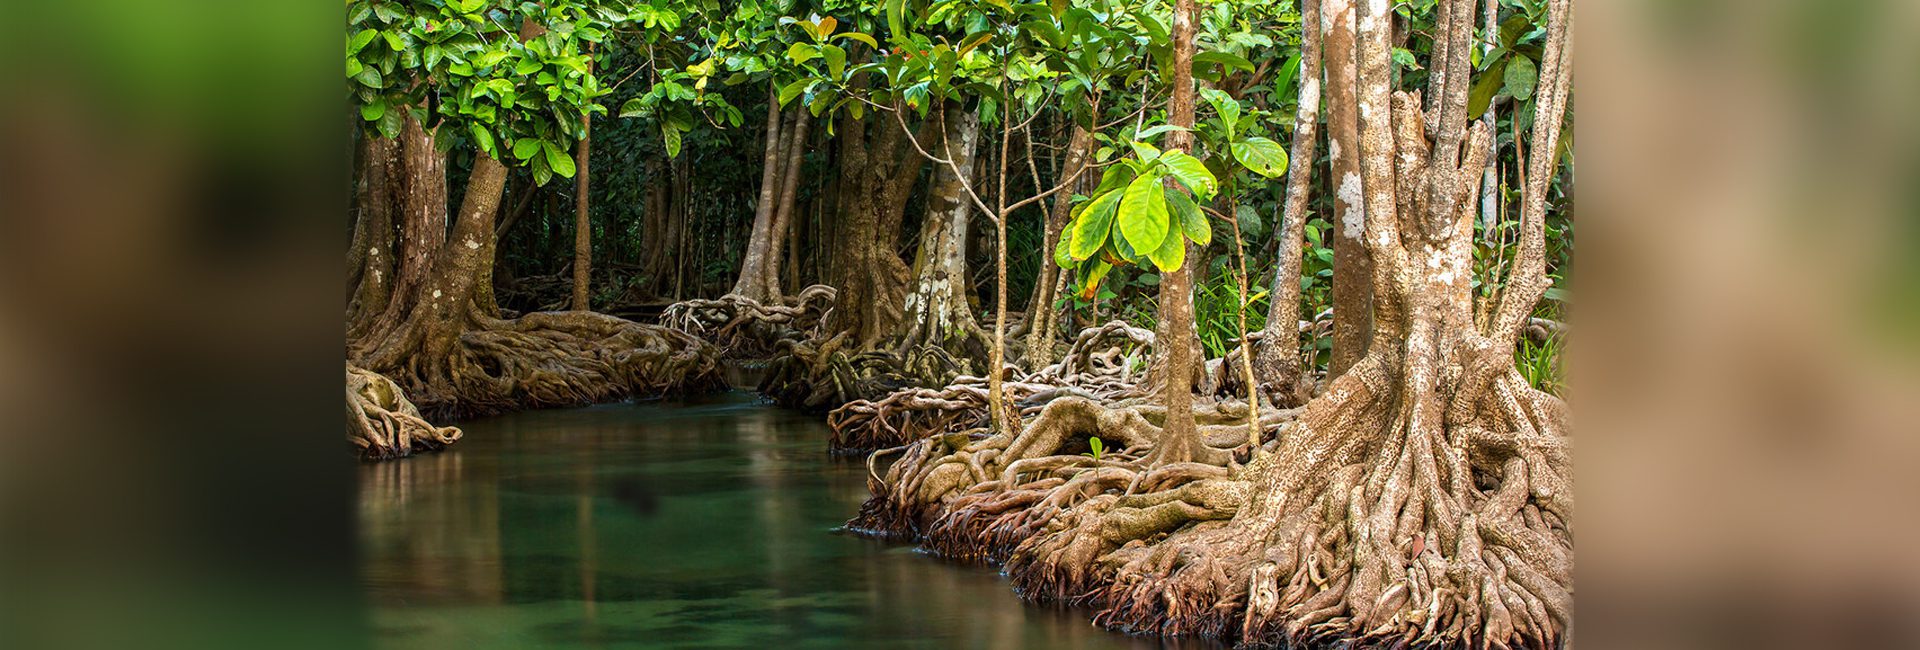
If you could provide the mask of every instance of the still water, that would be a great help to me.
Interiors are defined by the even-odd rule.
[[[442,453],[361,468],[361,574],[379,647],[461,650],[540,648],[1153,648],[1160,642],[1115,635],[1091,626],[1082,614],[1029,606],[1018,600],[995,570],[942,563],[904,546],[884,544],[833,532],[865,498],[864,464],[825,455],[826,429],[819,419],[759,404],[748,394],[733,393],[683,402],[615,405],[525,413],[464,423],[465,439]]]

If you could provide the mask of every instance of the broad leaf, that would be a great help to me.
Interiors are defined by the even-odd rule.
[[[1172,272],[1177,270],[1183,265],[1186,246],[1186,240],[1178,231],[1167,233],[1158,248],[1148,255],[1158,269],[1164,272]]]
[[[476,146],[489,157],[498,157],[493,136],[484,126],[478,123],[470,123],[470,130],[475,140]]]
[[[1284,147],[1272,140],[1262,137],[1255,136],[1234,143],[1229,147],[1236,159],[1249,169],[1268,178],[1277,178],[1285,173],[1288,163],[1288,157]]]
[[[546,155],[546,162],[553,172],[562,177],[571,178],[575,172],[575,165],[571,156],[562,148],[551,142],[542,142]]]
[[[1504,71],[1509,59],[1502,59],[1496,62],[1476,79],[1470,89],[1468,107],[1469,119],[1479,119],[1489,108],[1492,100],[1502,87],[1504,82]]]
[[[512,150],[515,158],[522,161],[530,160],[541,152],[541,143],[538,139],[532,138],[521,138],[514,142]]]
[[[1218,181],[1199,159],[1182,151],[1175,150],[1164,153],[1160,160],[1178,181],[1203,199],[1213,196],[1218,188]]]
[[[1510,59],[1504,70],[1503,77],[1504,82],[1503,87],[1507,95],[1521,101],[1526,101],[1532,97],[1537,81],[1537,69],[1532,60],[1524,56],[1516,55]]]
[[[1207,246],[1211,241],[1211,231],[1210,224],[1200,207],[1187,194],[1168,187],[1165,192],[1167,202],[1171,213],[1180,226],[1180,231],[1198,246]]]
[[[1069,248],[1069,256],[1075,260],[1085,260],[1091,257],[1103,247],[1111,231],[1118,204],[1124,192],[1115,190],[1098,195],[1086,205],[1082,212],[1071,226],[1071,244]]]
[[[356,54],[367,46],[373,39],[379,35],[378,31],[371,29],[364,29],[350,37],[346,47],[346,54],[349,56]]]
[[[1157,249],[1169,228],[1169,217],[1162,187],[1162,178],[1152,173],[1135,178],[1128,186],[1119,208],[1117,220],[1120,232],[1134,249],[1140,251],[1151,251]]]

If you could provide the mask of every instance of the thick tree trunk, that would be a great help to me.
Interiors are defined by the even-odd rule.
[[[1334,310],[1330,364],[1327,376],[1329,380],[1345,372],[1366,353],[1371,338],[1373,285],[1370,258],[1363,237],[1365,230],[1364,182],[1360,172],[1357,102],[1357,56],[1354,39],[1354,0],[1327,0],[1322,20],[1325,27],[1325,88],[1330,98],[1327,111],[1331,168],[1330,184],[1335,192],[1332,245],[1334,261],[1331,295]]]
[[[792,130],[781,128],[783,114],[778,101],[777,85],[770,85],[765,130],[765,144],[762,173],[753,226],[737,280],[730,292],[755,301],[766,301],[774,296],[766,281],[774,222],[781,193],[780,186],[782,180],[783,152],[791,138]],[[803,108],[794,113],[805,112]]]
[[[970,300],[971,282],[966,269],[968,230],[974,207],[966,189],[973,179],[957,176],[954,167],[972,174],[979,131],[979,116],[950,103],[940,115],[944,138],[931,144],[933,154],[952,161],[954,166],[936,165],[914,266],[911,288],[904,301],[902,329],[889,346],[898,354],[922,346],[938,347],[955,356],[985,362],[990,344],[974,317]]]
[[[766,253],[762,269],[763,276],[762,283],[771,296],[777,298],[782,294],[780,272],[796,203],[804,154],[808,148],[809,114],[803,108],[795,111],[790,137],[783,137],[787,142],[782,165],[782,179],[779,184],[780,190],[767,238]]]
[[[876,112],[869,114],[866,120],[850,123],[839,132],[845,206],[835,224],[835,259],[831,284],[839,290],[829,329],[849,335],[858,350],[873,350],[897,329],[910,272],[895,250],[905,203],[924,163],[924,158],[907,147],[901,124]],[[933,136],[931,124],[923,130],[923,142]]]
[[[349,338],[389,303],[395,273],[394,241],[395,237],[394,213],[401,209],[399,197],[405,182],[397,142],[368,133],[364,136],[357,216],[348,259],[350,293],[347,314]]]
[[[591,241],[592,230],[589,211],[590,116],[582,118],[582,136],[576,147],[576,203],[572,300],[572,309],[578,311],[591,311],[590,299]]]
[[[1054,251],[1062,232],[1071,219],[1073,190],[1064,190],[1055,195],[1046,217],[1040,270],[1026,309],[1025,342],[1027,365],[1035,369],[1054,362],[1054,349],[1059,330],[1059,310],[1054,308],[1061,274],[1057,265],[1053,263]],[[1065,156],[1065,164],[1057,171],[1056,178],[1066,178],[1078,173],[1087,165],[1093,139],[1091,133],[1076,125],[1072,129]],[[1085,178],[1075,182],[1084,185]]]
[[[1357,22],[1359,151],[1368,219],[1363,236],[1374,264],[1374,346],[1291,423],[1274,454],[1259,458],[1230,479],[1194,483],[1154,498],[1125,497],[1083,508],[1067,523],[1022,544],[1007,567],[1025,593],[1094,602],[1101,623],[1138,632],[1208,635],[1264,646],[1443,647],[1555,647],[1567,638],[1572,608],[1572,497],[1565,403],[1531,388],[1513,367],[1514,339],[1545,288],[1545,196],[1553,170],[1570,77],[1569,0],[1552,0],[1522,215],[1522,239],[1510,284],[1479,323],[1471,283],[1474,208],[1492,130],[1485,121],[1468,126],[1466,111],[1472,19],[1478,0],[1443,0],[1432,61],[1434,110],[1422,111],[1418,94],[1393,92],[1388,3],[1364,2]],[[1223,524],[1185,525],[1230,517]]]
[[[1304,230],[1315,155],[1320,88],[1320,23],[1317,0],[1302,0],[1302,32],[1300,85],[1279,240],[1279,253],[1271,293],[1270,309],[1261,347],[1256,360],[1264,391],[1277,407],[1288,408],[1302,404],[1311,398],[1312,382],[1301,357],[1298,318],[1300,306]]]
[[[1198,368],[1199,345],[1196,334],[1192,297],[1194,267],[1203,266],[1190,243],[1183,243],[1189,250],[1180,267],[1163,274],[1159,297],[1159,351],[1164,369],[1163,399],[1166,411],[1163,433],[1149,460],[1154,464],[1179,463],[1194,460],[1201,446],[1192,414],[1193,384]],[[1168,124],[1184,128],[1168,133],[1165,142],[1167,151],[1191,149],[1191,133],[1194,116],[1194,91],[1191,71],[1194,52],[1194,0],[1176,0],[1172,25],[1172,93],[1167,103]]]

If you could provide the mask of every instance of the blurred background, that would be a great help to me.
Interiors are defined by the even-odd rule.
[[[351,554],[354,463],[341,439],[342,257],[350,192],[348,117],[337,66],[342,6],[321,2],[75,0],[0,4],[0,308],[0,648],[352,648],[367,644]],[[1920,3],[1908,1],[1584,1],[1576,9],[1582,235],[1570,313],[1569,397],[1575,409],[1581,528],[1576,639],[1589,648],[1920,647],[1920,335],[1920,32]]]

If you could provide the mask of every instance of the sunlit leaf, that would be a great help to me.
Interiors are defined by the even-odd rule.
[[[1161,177],[1151,174],[1146,174],[1136,178],[1128,185],[1118,211],[1117,219],[1120,232],[1135,250],[1150,251],[1157,249],[1169,228],[1169,217],[1163,192]]]

